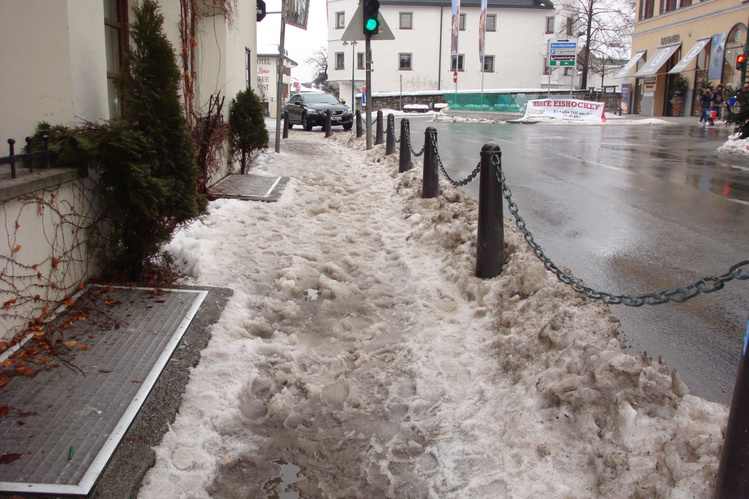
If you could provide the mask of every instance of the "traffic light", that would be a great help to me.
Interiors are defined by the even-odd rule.
[[[741,54],[742,55],[737,55],[736,60],[736,69],[738,70],[742,70],[745,66],[745,55]]]
[[[380,5],[378,0],[362,0],[363,26],[363,33],[366,35],[373,35],[378,33],[380,24],[379,15],[379,9]]]

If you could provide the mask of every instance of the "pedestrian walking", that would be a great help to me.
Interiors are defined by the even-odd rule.
[[[708,86],[704,91],[700,98],[699,102],[701,109],[701,114],[699,122],[700,124],[711,125],[713,124],[712,116],[710,112],[711,107],[712,103],[712,91]]]
[[[724,94],[723,84],[718,84],[716,87],[714,92],[712,93],[711,104],[712,109],[715,113],[714,120],[721,120],[721,113],[724,100],[723,98]]]

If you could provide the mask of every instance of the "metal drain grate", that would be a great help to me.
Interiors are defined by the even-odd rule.
[[[213,198],[235,198],[252,200],[271,201],[277,201],[289,179],[288,177],[273,177],[254,175],[229,175],[209,188],[208,191],[209,196]]]
[[[0,465],[0,492],[88,495],[178,344],[208,292],[195,290],[160,290],[140,288],[90,288],[76,301],[76,305],[61,313],[49,326],[49,337],[69,345],[65,353],[42,364],[26,362],[29,366],[46,366],[33,377],[13,376],[0,393],[0,404],[10,410],[0,421],[0,435],[4,464]],[[35,349],[32,339],[17,354]]]

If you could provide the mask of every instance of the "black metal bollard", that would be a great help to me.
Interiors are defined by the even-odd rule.
[[[388,113],[388,118],[386,136],[386,155],[394,154],[395,150],[395,123],[394,116],[392,113]]]
[[[325,127],[325,136],[326,138],[331,136],[332,132],[331,131],[331,114],[330,110],[326,110]]]
[[[423,175],[422,198],[433,198],[439,196],[439,173],[436,159],[437,139],[437,130],[433,127],[426,127],[425,133]]]
[[[502,192],[502,186],[498,179],[498,174],[501,169],[501,149],[496,143],[487,143],[482,147],[481,154],[478,218],[476,277],[487,279],[495,277],[500,274],[504,263],[503,201]]]
[[[377,110],[376,126],[376,130],[375,145],[384,144],[383,123],[383,115],[382,110]]]
[[[361,111],[357,109],[356,114],[356,137],[358,138],[362,137],[364,132],[363,127]]]
[[[731,407],[726,430],[725,439],[717,475],[715,489],[713,497],[717,499],[740,497],[745,497],[749,488],[749,364],[747,360],[747,350],[749,339],[749,320],[747,320],[743,349],[733,395]]]
[[[410,139],[410,127],[409,120],[404,117],[401,121],[400,146],[399,165],[399,172],[401,173],[407,171],[411,168],[411,153],[409,145]]]
[[[288,113],[284,113],[283,118],[283,129],[282,138],[288,138],[288,135],[290,126],[289,124]]]

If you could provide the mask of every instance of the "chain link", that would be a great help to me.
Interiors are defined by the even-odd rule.
[[[461,181],[457,181],[451,178],[444,166],[439,155],[436,138],[436,134],[431,134],[431,140],[434,157],[438,164],[440,169],[443,174],[453,186],[457,187],[461,187],[466,185],[473,181],[480,171],[481,163],[479,162],[476,167],[470,175],[465,179]]]
[[[406,132],[406,136],[407,144],[412,154],[416,157],[417,157],[421,156],[424,152],[425,148],[423,146],[422,148],[418,153],[414,150],[411,141],[410,130],[410,126],[408,126]]]
[[[644,305],[656,305],[669,302],[682,303],[701,294],[711,293],[723,289],[726,283],[734,279],[741,280],[749,280],[749,268],[749,260],[742,261],[733,266],[725,273],[719,276],[706,277],[681,289],[674,289],[639,295],[613,295],[609,293],[596,291],[586,286],[577,279],[563,271],[557,266],[545,255],[543,250],[534,240],[533,236],[527,228],[526,223],[518,212],[518,207],[511,198],[511,192],[506,183],[505,175],[501,168],[497,168],[497,179],[502,186],[503,195],[508,203],[509,209],[516,221],[516,225],[523,234],[524,238],[535,254],[548,270],[555,274],[560,281],[568,285],[574,290],[594,300],[601,300],[605,303],[613,305],[619,304],[628,306],[637,307]],[[492,164],[499,165],[499,159],[495,162],[496,155],[492,155]]]

